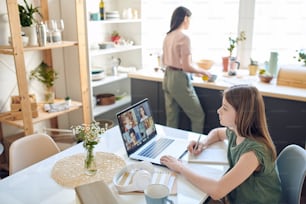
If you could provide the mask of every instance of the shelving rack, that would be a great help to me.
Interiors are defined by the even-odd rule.
[[[41,121],[51,119],[63,114],[82,108],[83,120],[84,123],[90,123],[91,120],[90,109],[88,85],[88,73],[86,51],[86,41],[84,11],[84,1],[74,0],[76,16],[75,18],[77,23],[77,42],[64,41],[60,43],[52,44],[48,44],[42,47],[37,46],[29,47],[23,47],[21,35],[20,21],[19,18],[18,4],[17,0],[6,0],[10,30],[12,38],[12,46],[0,46],[0,54],[12,55],[14,59],[19,95],[21,98],[22,120],[18,120],[14,121],[6,117],[1,117],[0,122],[24,129],[24,135],[34,134],[34,124]],[[80,78],[81,102],[73,101],[73,106],[69,109],[61,112],[51,113],[40,112],[38,118],[32,118],[28,88],[24,55],[24,52],[31,51],[43,51],[44,59],[52,61],[51,49],[65,48],[66,47],[76,47],[78,54],[78,58]],[[45,18],[46,21],[48,17],[48,0],[41,0],[40,2],[41,12]],[[0,135],[2,138],[2,131]]]
[[[113,93],[116,95],[125,95],[111,105],[102,106],[100,105],[96,105],[92,101],[92,114],[94,118],[115,116],[115,111],[131,104],[130,80],[128,77],[127,73],[121,73],[116,76],[112,76],[108,75],[108,71],[110,68],[110,59],[113,57],[120,57],[123,66],[132,66],[138,69],[142,69],[142,36],[141,38],[142,24],[141,16],[142,0],[136,0],[125,1],[117,0],[104,0],[105,12],[112,11],[117,11],[121,14],[119,19],[90,20],[90,13],[97,10],[99,4],[99,0],[95,0],[93,1],[86,1],[87,21],[87,38],[88,48],[89,72],[97,67],[104,70],[105,76],[102,80],[94,81],[90,80],[90,89],[92,97],[101,93]],[[104,42],[109,42],[112,31],[117,31],[122,37],[128,40],[132,40],[135,44],[131,45],[118,45],[113,48],[101,49],[98,48],[98,44]],[[137,10],[138,16],[134,18],[124,19],[122,14],[124,9],[128,9],[129,8]],[[111,120],[115,118],[107,118]]]

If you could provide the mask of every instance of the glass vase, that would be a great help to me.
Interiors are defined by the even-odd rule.
[[[53,87],[49,88],[49,87],[45,89],[44,98],[45,96],[45,103],[51,104],[54,103],[55,98],[55,94],[52,88]]]
[[[96,174],[97,170],[95,156],[94,148],[92,147],[88,147],[90,148],[86,149],[86,157],[84,163],[85,174],[91,176]]]

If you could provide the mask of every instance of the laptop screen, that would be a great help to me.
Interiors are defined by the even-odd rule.
[[[157,134],[153,116],[152,116],[148,100],[147,98],[123,110],[117,114],[117,118],[122,137],[128,156],[133,153],[146,143]]]

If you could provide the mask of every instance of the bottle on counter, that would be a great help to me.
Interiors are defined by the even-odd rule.
[[[278,53],[276,52],[272,52],[270,53],[269,66],[269,72],[275,77],[277,75],[278,63]]]
[[[100,20],[104,20],[104,2],[105,1],[101,0],[99,4],[100,19]]]

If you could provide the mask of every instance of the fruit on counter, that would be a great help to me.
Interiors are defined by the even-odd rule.
[[[272,76],[269,72],[264,69],[260,69],[259,71],[259,75],[270,76]]]
[[[207,75],[203,75],[202,78],[203,81],[211,82],[215,82],[216,78],[217,80],[217,75],[216,74],[212,74],[209,78]]]
[[[262,68],[259,72],[259,77],[261,82],[266,83],[270,83],[273,78],[273,77],[270,73],[263,69]]]
[[[207,75],[203,75],[202,78],[203,81],[208,81],[209,77]]]

